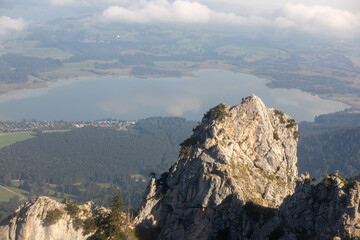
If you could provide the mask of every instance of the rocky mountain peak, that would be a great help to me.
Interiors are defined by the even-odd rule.
[[[296,151],[298,136],[298,130],[294,120],[279,110],[266,108],[261,99],[253,95],[243,100],[241,104],[231,107],[221,104],[209,110],[204,116],[199,126],[195,128],[192,136],[183,142],[178,160],[168,173],[164,173],[158,181],[152,180],[148,188],[142,208],[136,222],[148,227],[161,227],[163,238],[172,238],[175,231],[182,234],[178,239],[191,235],[194,239],[210,229],[204,226],[214,222],[215,209],[220,208],[225,204],[229,206],[240,202],[244,205],[249,202],[265,207],[279,207],[284,199],[294,192],[297,177],[296,156]],[[184,218],[189,219],[190,223],[184,224]],[[189,233],[189,227],[193,228]]]
[[[287,115],[276,109],[268,109],[259,97],[252,95],[244,99],[241,104],[231,107],[221,104],[211,109],[205,115],[201,123],[194,131],[193,135],[181,145],[186,146],[191,146],[192,149],[198,149],[206,151],[216,153],[214,160],[233,165],[240,164],[249,167],[255,167],[260,171],[268,175],[272,175],[287,182],[289,182],[293,189],[297,175],[297,168],[296,147],[299,134],[295,120],[291,118]]]

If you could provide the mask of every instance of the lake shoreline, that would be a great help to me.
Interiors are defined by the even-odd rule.
[[[167,70],[176,70],[181,72],[180,76],[155,75],[151,74],[138,75],[136,74],[131,74],[132,68],[116,70],[112,69],[108,69],[107,71],[99,72],[102,74],[97,74],[93,72],[89,72],[88,71],[89,75],[83,76],[70,76],[66,78],[58,78],[54,79],[42,78],[32,76],[28,76],[29,80],[25,83],[5,84],[0,84],[0,96],[7,93],[15,91],[31,89],[35,89],[50,88],[49,84],[53,84],[60,81],[69,81],[93,78],[113,77],[116,78],[126,76],[136,78],[146,79],[151,78],[172,78],[195,77],[194,73],[203,70],[207,70],[216,69],[223,70],[252,75],[261,78],[269,80],[267,84],[268,87],[274,89],[298,89],[302,91],[300,88],[295,88],[277,87],[269,86],[272,82],[276,81],[276,79],[262,74],[258,74],[254,73],[253,69],[241,68],[237,68],[231,65],[225,64],[224,63],[220,64],[209,63],[205,62],[200,64],[198,68],[194,69],[180,69],[176,68]],[[310,94],[319,96],[322,100],[329,100],[339,102],[348,105],[351,112],[356,112],[360,111],[360,107],[357,100],[351,101],[351,97],[347,96],[347,97],[340,95],[337,97],[333,97],[333,95],[319,94],[303,91]],[[114,76],[114,70],[116,73]]]
[[[108,84],[123,88],[129,88],[135,95],[139,94],[135,89],[141,86],[145,85],[162,89],[164,84],[169,86],[171,91],[175,91],[172,85],[176,85],[183,90],[182,94],[174,93],[177,97],[171,96],[162,96],[156,96],[153,105],[148,105],[152,108],[162,106],[163,112],[153,115],[156,111],[142,117],[159,116],[181,116],[185,113],[198,112],[201,106],[209,105],[214,99],[206,97],[211,94],[218,97],[218,101],[223,102],[227,99],[233,104],[238,104],[241,100],[240,96],[236,101],[231,100],[236,94],[232,86],[240,88],[240,92],[244,92],[243,98],[253,93],[258,94],[256,91],[264,92],[258,95],[267,95],[271,92],[274,99],[291,91],[297,96],[294,100],[286,99],[288,105],[303,101],[302,98],[309,99],[319,99],[315,101],[318,102],[330,101],[320,96],[294,89],[272,88],[266,85],[272,81],[267,78],[260,78],[255,75],[238,71],[237,69],[203,68],[196,71],[188,71],[180,77],[152,76],[120,75],[83,76],[75,78],[59,79],[46,82],[46,86],[43,81],[40,87],[28,88],[21,90],[10,91],[7,93],[0,94],[0,104],[5,104],[10,101],[19,101],[29,98],[37,97],[46,99],[45,95],[54,91],[60,87],[69,88],[73,85],[101,84],[99,86]],[[115,115],[124,116],[125,112],[132,110],[130,109],[114,109],[120,104],[113,99],[122,99],[120,103],[129,101],[132,97],[123,98],[117,97],[112,92],[114,98],[92,103],[104,112],[104,116],[94,117],[94,119],[105,116],[109,113]],[[346,103],[330,99],[331,103],[339,107],[329,108],[319,113],[320,109],[314,110],[317,115],[327,113],[334,112],[330,109],[335,109],[335,111],[340,111],[352,107]],[[167,106],[166,103],[162,103],[163,99],[171,98],[171,106]],[[140,93],[151,98],[150,94],[160,95],[151,91]],[[200,89],[188,93],[184,86],[184,84],[189,88]],[[194,102],[184,105],[183,101],[189,101],[187,98]],[[203,89],[204,84],[209,85],[210,90]],[[225,94],[228,91],[234,96],[230,98]],[[82,94],[89,90],[80,87]],[[104,87],[103,92],[112,91],[111,86],[108,90]],[[272,104],[280,104],[284,100],[280,100]],[[150,104],[146,100],[142,105],[143,106]],[[261,83],[262,88],[258,89],[257,84]],[[204,96],[200,102],[198,95]],[[184,116],[189,119],[197,119],[200,117],[193,117],[189,118]],[[75,120],[86,120],[82,117]],[[77,111],[85,111],[82,107]],[[136,120],[139,117],[129,117]],[[220,88],[227,89],[221,92]],[[222,93],[226,95],[219,98]],[[7,116],[3,113],[3,119]],[[284,112],[293,111],[289,109]],[[224,77],[226,82],[222,82]],[[249,87],[239,87],[244,85]],[[152,82],[156,85],[151,86]],[[26,119],[31,116],[25,116]],[[85,83],[89,81],[93,83]],[[219,94],[215,89],[219,90]],[[22,93],[23,97],[19,97]],[[294,108],[298,108],[295,104]]]

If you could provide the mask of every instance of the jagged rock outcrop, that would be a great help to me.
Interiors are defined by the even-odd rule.
[[[298,135],[297,126],[294,120],[287,115],[278,110],[266,108],[263,102],[257,96],[253,95],[244,100],[241,104],[230,108],[222,104],[210,110],[204,117],[200,125],[194,129],[193,135],[183,143],[179,159],[169,172],[165,174],[156,182],[153,178],[148,189],[146,199],[135,222],[145,227],[162,229],[159,238],[164,239],[209,239],[225,229],[230,229],[227,225],[238,225],[237,220],[241,220],[243,224],[254,225],[239,218],[244,210],[243,206],[247,203],[258,206],[274,208],[280,206],[285,198],[294,193],[297,175],[297,162],[296,151]]]
[[[179,159],[169,172],[164,174],[158,179],[152,178],[145,194],[143,204],[135,221],[139,226],[157,231],[158,239],[320,239],[360,239],[360,217],[359,213],[360,193],[360,183],[355,181],[350,184],[336,173],[325,177],[323,181],[316,185],[312,184],[313,180],[308,174],[297,177],[296,156],[297,139],[299,135],[295,121],[278,110],[266,108],[259,98],[253,95],[244,100],[239,106],[227,107],[222,104],[210,110],[205,116],[190,138],[183,143]]]
[[[67,209],[67,204],[59,203],[47,197],[39,197],[28,202],[19,207],[14,214],[2,222],[0,226],[0,239],[3,240],[83,240],[87,239],[91,234],[83,235],[83,229],[76,226],[76,219],[84,220],[90,217],[95,217],[102,216],[107,214],[107,210],[101,207],[98,207],[91,202],[83,205],[79,205],[72,209]],[[77,212],[76,218],[72,213]]]
[[[316,239],[323,240],[332,239],[336,240],[345,239],[360,239],[360,216],[359,212],[360,194],[360,183],[356,181],[349,183],[343,178],[336,173],[329,176],[325,175],[323,181],[316,185],[311,184],[312,179],[309,175],[300,177],[294,194],[286,199],[280,208],[275,211],[273,216],[258,230],[252,239],[288,239],[292,240],[301,239]]]

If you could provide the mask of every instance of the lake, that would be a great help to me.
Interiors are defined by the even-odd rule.
[[[0,95],[0,120],[9,120],[33,119],[44,120],[94,120],[108,118],[114,118],[124,120],[133,120],[155,116],[178,116],[194,120],[200,120],[205,112],[210,108],[222,102],[228,105],[240,104],[243,98],[253,93],[261,98],[267,106],[277,108],[290,115],[299,122],[305,120],[312,121],[316,115],[342,110],[350,106],[343,103],[321,99],[317,96],[294,89],[272,89],[265,86],[268,81],[251,75],[224,70],[213,69],[211,70],[201,70],[194,73],[195,76],[178,78],[140,78],[125,76],[80,79],[74,80],[60,80],[54,83],[50,83],[48,88],[38,89],[31,89],[15,91]]]

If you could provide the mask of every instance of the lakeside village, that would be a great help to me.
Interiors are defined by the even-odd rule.
[[[62,121],[49,121],[29,120],[25,120],[25,119],[19,122],[13,121],[0,121],[0,131],[3,133],[12,133],[28,131],[47,130],[63,130],[75,128],[90,127],[88,126],[97,127],[112,127],[118,130],[126,130],[130,129],[135,125],[136,121],[126,121],[110,119],[90,121],[85,122],[81,121],[74,122],[61,120]]]

